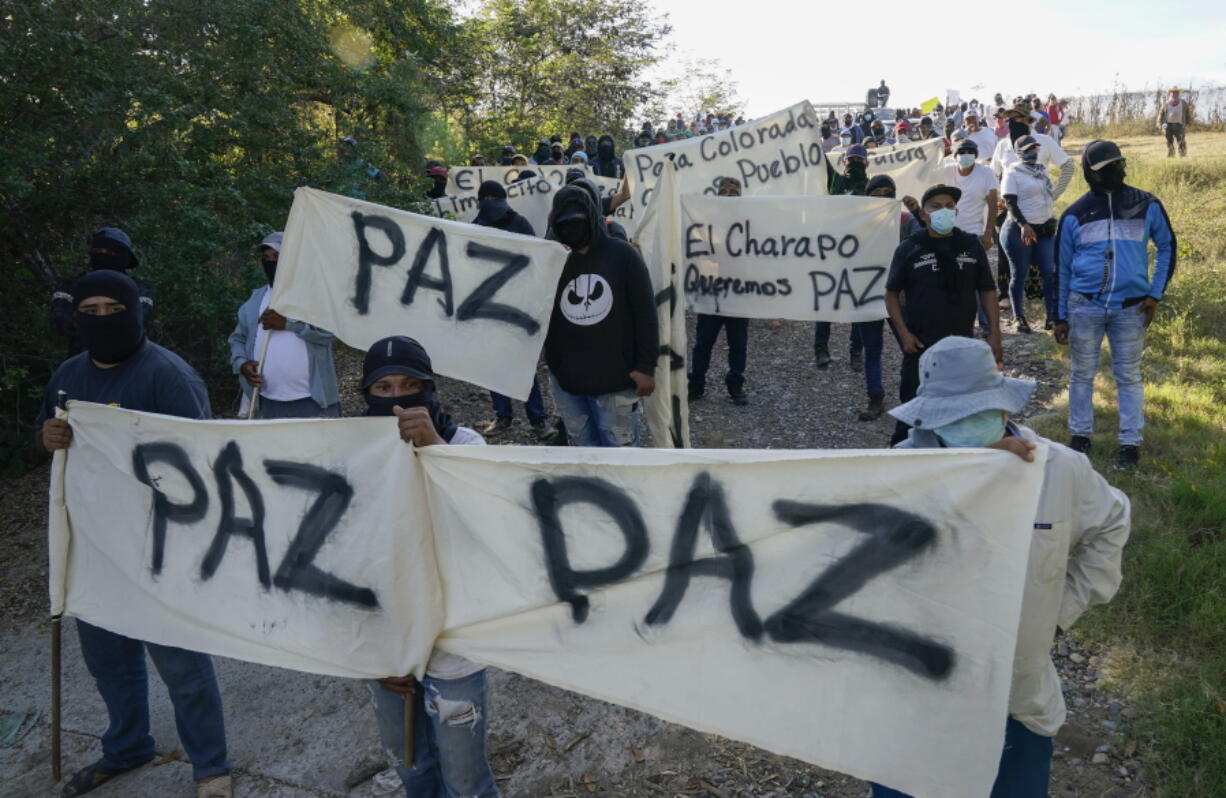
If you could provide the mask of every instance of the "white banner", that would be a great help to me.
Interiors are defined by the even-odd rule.
[[[635,206],[633,213],[641,217],[650,200],[655,183],[662,173],[664,162],[672,158],[677,168],[681,194],[715,194],[719,177],[737,177],[741,182],[744,195],[820,195],[826,193],[827,175],[821,143],[820,124],[810,103],[806,101],[757,120],[708,135],[627,151],[623,159]]]
[[[502,231],[413,213],[307,188],[298,188],[290,214],[269,307],[283,314],[333,332],[346,344],[364,350],[383,337],[400,334],[417,338],[431,355],[436,373],[473,383],[517,399],[527,400],[551,313],[551,306],[567,251],[560,244]]]
[[[886,279],[899,234],[900,213],[898,200],[861,197],[712,197],[682,196],[683,287],[687,305],[701,313],[739,317],[842,322],[880,320],[886,316],[884,297]]]
[[[981,798],[991,789],[1002,744],[1025,574],[1046,449],[1030,465],[1009,453],[981,450],[855,451],[733,451],[437,446],[415,451],[398,439],[393,419],[201,423],[70,401],[68,417],[75,436],[51,504],[51,553],[68,561],[50,564],[52,598],[64,594],[66,613],[134,638],[312,672],[369,677],[419,672],[437,628],[446,629],[435,644],[457,654],[928,798]]]
[[[450,195],[462,195],[476,192],[483,181],[493,180],[507,187],[515,182],[523,171],[530,171],[538,178],[543,178],[559,186],[565,184],[566,173],[571,169],[580,168],[589,178],[594,176],[590,166],[576,164],[544,165],[531,164],[523,166],[448,166],[448,180],[445,191]]]
[[[350,677],[373,677],[422,672],[444,619],[430,521],[417,457],[398,437],[394,418],[349,419],[335,425],[316,421],[193,421],[70,401],[68,417],[74,433],[61,486],[53,482],[49,529],[52,608],[62,596],[62,611],[128,637],[302,671]]]
[[[666,448],[689,448],[687,358],[688,354],[685,306],[682,298],[681,211],[677,169],[669,163],[657,184],[655,200],[648,207],[638,231],[638,246],[650,273],[656,299],[660,349],[655,376],[655,390],[645,403],[645,414],[654,445]]]
[[[560,187],[544,178],[529,178],[506,186],[507,200],[508,205],[531,224],[537,237],[545,237],[554,196]],[[479,195],[475,192],[466,194],[446,196],[432,200],[437,216],[468,223],[474,222],[479,212]]]
[[[888,147],[870,149],[867,172],[870,179],[877,175],[888,175],[895,181],[898,200],[909,195],[919,200],[926,189],[943,181],[944,141],[942,137],[914,142],[904,142]],[[842,172],[845,166],[844,153],[830,153],[831,164],[836,171]]]

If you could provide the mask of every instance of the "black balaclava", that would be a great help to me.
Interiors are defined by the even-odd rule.
[[[89,256],[89,265],[92,270],[110,270],[124,272],[136,265],[135,260],[129,247],[114,239],[99,232],[92,235],[89,246],[91,250],[96,248],[109,250],[105,253],[90,251]]]
[[[457,426],[449,415],[443,411],[437,395],[431,361],[424,348],[415,340],[406,336],[394,336],[375,341],[364,357],[362,388],[367,407],[366,416],[392,416],[395,405],[402,408],[423,407],[428,410],[433,426],[442,439],[449,442],[455,435]],[[393,397],[373,396],[369,390],[370,386],[379,379],[392,374],[400,374],[421,380],[423,384],[421,392]]]
[[[270,260],[263,257],[263,250],[261,256],[261,264],[267,279],[268,285],[272,286],[274,282],[278,261],[276,260]]]
[[[590,157],[596,157],[599,151],[601,156],[604,157],[603,152],[599,150],[599,142],[596,136],[592,135],[588,135],[585,140],[585,150]],[[609,155],[612,155],[611,149]]]
[[[608,161],[615,157],[615,146],[613,138],[606,134],[600,137],[596,144],[596,153],[601,161]]]
[[[1011,144],[1016,142],[1017,139],[1026,135],[1030,135],[1030,126],[1025,122],[1016,118],[1012,118],[1008,120],[1008,133]]]
[[[109,365],[121,363],[133,355],[143,344],[145,339],[138,287],[132,279],[121,272],[110,270],[96,270],[78,278],[73,287],[74,308],[86,298],[105,295],[125,305],[125,310],[107,315],[90,315],[76,311],[74,317],[79,337],[92,360]]]
[[[867,173],[867,165],[863,160],[847,158],[845,168],[845,176],[853,195],[862,196],[866,194],[868,178]]]
[[[593,243],[600,237],[602,228],[601,215],[590,193],[591,189],[577,185],[564,186],[555,194],[550,219],[550,226],[558,242],[573,249],[578,249]]]
[[[545,163],[550,157],[551,150],[549,145],[545,144],[538,144],[534,154],[534,160],[539,164]]]

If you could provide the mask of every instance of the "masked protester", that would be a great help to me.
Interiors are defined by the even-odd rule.
[[[1020,333],[1031,333],[1031,328],[1025,316],[1025,282],[1032,264],[1037,267],[1042,280],[1047,329],[1051,329],[1056,315],[1055,300],[1054,252],[1056,225],[1052,184],[1046,169],[1039,162],[1040,146],[1033,136],[1023,136],[1013,144],[1020,160],[1009,164],[1002,182],[1001,193],[1008,210],[1008,218],[1002,228],[1000,237],[1009,261],[1012,278],[1010,289],[1014,318]]]
[[[997,361],[1002,361],[1002,355],[995,287],[984,250],[977,236],[956,229],[956,207],[962,193],[957,187],[938,185],[928,189],[921,200],[927,229],[904,240],[895,250],[886,284],[885,301],[890,320],[904,353],[900,377],[899,400],[905,403],[914,398],[919,382],[919,360],[923,350],[951,335],[968,337],[972,334],[977,309],[981,304],[989,320],[989,343]],[[908,426],[899,421],[890,444],[895,444],[906,438]]]
[[[749,324],[747,318],[742,318],[698,313],[697,318],[696,336],[688,379],[688,399],[692,402],[704,397],[706,373],[710,364],[712,350],[722,328],[728,345],[728,370],[724,381],[733,405],[743,406],[749,403],[744,390]],[[721,177],[717,184],[717,195],[724,197],[739,197],[743,194],[741,182],[735,177]]]
[[[260,389],[256,417],[263,419],[290,418],[341,417],[338,386],[333,354],[334,334],[283,315],[268,307],[284,234],[277,232],[266,237],[257,247],[266,283],[255,289],[237,311],[237,324],[228,339],[232,371],[238,375],[243,398],[238,416],[246,418],[255,387]],[[268,344],[262,369],[258,359],[267,336]]]
[[[987,447],[1011,452],[1032,464],[1036,445],[1047,448],[1042,487],[1033,526],[1036,531],[1029,551],[1021,613],[1015,650],[1004,745],[991,795],[1013,798],[1047,798],[1054,738],[1067,717],[1059,676],[1050,655],[1054,638],[1065,633],[1090,607],[1110,601],[1121,583],[1122,550],[1130,534],[1130,505],[1127,497],[1095,472],[1088,459],[1010,420],[1008,415],[1020,412],[1034,392],[1035,382],[1003,376],[997,369],[988,347],[980,341],[951,336],[932,346],[920,359],[921,380],[915,399],[891,411],[911,432],[898,448],[918,449]],[[903,793],[873,783],[873,798],[907,798]]]
[[[516,156],[516,150],[514,146],[509,144],[502,147],[500,165],[505,166],[515,165],[513,162]],[[524,162],[525,164],[527,162],[525,157]]]
[[[504,187],[496,181],[488,180],[482,183],[478,190],[479,210],[474,224],[534,237],[535,231],[529,220],[514,211],[507,202],[507,193]],[[545,440],[549,436],[548,419],[539,385],[534,375],[529,399],[525,404],[525,411],[532,429],[538,440]],[[491,391],[491,397],[495,418],[483,430],[484,434],[491,437],[505,434],[513,428],[513,407],[511,398]]]
[[[1157,120],[1157,125],[1165,134],[1168,151],[1168,157],[1174,157],[1177,143],[1180,157],[1185,157],[1187,153],[1186,140],[1186,132],[1194,117],[1194,108],[1191,102],[1183,97],[1180,89],[1176,88],[1170,90],[1168,100],[1159,110]]]
[[[596,145],[595,156],[590,163],[595,174],[602,177],[620,179],[624,177],[624,166],[622,161],[615,153],[615,143],[612,137],[606,134],[601,136]]]
[[[1144,419],[1141,363],[1145,333],[1176,269],[1177,239],[1162,203],[1151,194],[1126,184],[1126,160],[1116,143],[1099,139],[1086,145],[1082,155],[1083,175],[1091,188],[1062,214],[1055,246],[1058,290],[1054,335],[1058,343],[1070,345],[1069,423],[1072,449],[1089,453],[1093,431],[1093,382],[1097,371],[1102,338],[1107,337],[1111,348],[1113,374],[1117,389],[1119,419],[1118,450],[1113,467],[1123,470],[1137,466]],[[1148,250],[1150,241],[1157,250],[1151,277]]]
[[[1033,113],[1027,103],[1019,103],[1005,113],[1007,124],[1007,134],[998,141],[992,157],[992,169],[998,180],[1003,180],[1005,171],[1020,159],[1013,143],[1023,136],[1031,136],[1039,145],[1039,164],[1045,169],[1055,166],[1060,169],[1060,175],[1053,188],[1053,198],[1058,199],[1067,188],[1074,174],[1074,167],[1070,158],[1055,139],[1045,134],[1032,131]]]
[[[541,139],[537,144],[531,163],[537,165],[545,165],[550,163],[551,147],[550,143],[548,139]]]
[[[425,677],[418,682],[412,675],[369,681],[382,746],[404,786],[406,796],[476,796],[480,798],[497,798],[499,794],[487,757],[487,734],[486,675],[484,665],[435,649],[427,663]],[[484,445],[484,439],[474,430],[457,425],[440,405],[430,358],[419,342],[402,335],[377,340],[367,352],[363,362],[362,393],[369,416],[395,416],[398,437],[419,448],[437,445]],[[400,757],[405,747],[404,712],[414,712],[414,765],[407,768]]]
[[[147,653],[168,687],[183,748],[191,762],[199,798],[230,798],[232,791],[221,698],[211,661],[207,655],[128,638],[77,619],[82,655],[107,709],[109,723],[102,737],[102,757],[71,776],[63,790],[63,796],[82,795],[158,756],[149,729],[145,659]],[[57,393],[63,390],[67,398],[192,419],[211,418],[208,393],[199,375],[176,354],[146,339],[138,284],[119,271],[101,270],[88,273],[76,280],[72,300],[83,351],[62,363],[48,383],[36,423],[38,443],[49,452],[70,447],[73,433],[66,421],[55,417]]]
[[[554,399],[573,446],[629,446],[638,444],[643,397],[652,394],[659,343],[655,301],[649,273],[637,251],[628,243],[610,238],[589,190],[574,184],[555,193],[550,222],[557,241],[570,249],[555,295],[554,307],[544,347]]]
[[[448,172],[447,168],[441,165],[436,164],[428,167],[426,171],[426,175],[432,182],[431,188],[427,190],[426,194],[427,198],[436,199],[446,196],[446,188],[448,180]]]
[[[118,228],[104,227],[92,234],[89,240],[88,271],[109,270],[125,274],[139,266],[139,261],[133,252],[131,240],[127,234]],[[54,333],[67,341],[67,356],[71,357],[82,351],[82,345],[78,334],[76,322],[76,308],[73,301],[74,285],[79,276],[59,281],[52,297],[50,311],[50,325]],[[135,277],[130,277],[138,287],[139,301],[136,306],[146,329],[151,325],[153,306],[153,289],[148,283]]]

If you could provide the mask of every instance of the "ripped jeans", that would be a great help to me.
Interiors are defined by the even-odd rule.
[[[485,669],[460,679],[436,679],[428,676],[420,681],[412,698],[414,709],[414,764],[412,768],[403,767],[404,734],[403,729],[405,702],[400,695],[372,681],[368,683],[374,703],[382,745],[390,765],[395,767],[404,785],[406,798],[499,798],[494,776],[489,765],[486,748],[486,674]]]

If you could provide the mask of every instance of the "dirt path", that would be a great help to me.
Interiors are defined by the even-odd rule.
[[[864,783],[712,735],[706,735],[515,675],[491,671],[489,717],[491,758],[505,796],[516,798],[547,796],[665,796],[851,798],[867,793]],[[299,674],[221,659],[217,666],[227,704],[229,737],[239,796],[318,796],[364,798],[380,794],[382,761],[365,687],[352,681]],[[706,398],[692,405],[693,443],[700,448],[874,448],[884,446],[893,424],[888,418],[865,424],[854,419],[864,400],[863,376],[847,368],[847,326],[836,324],[830,343],[836,362],[821,372],[812,365],[812,324],[752,322],[748,380],[751,405],[737,408],[722,394],[721,377],[726,355],[722,339],[716,350]],[[45,494],[46,469],[7,483],[0,511],[0,713],[42,711],[38,727],[13,747],[0,749],[0,796],[58,795],[48,783],[46,640],[41,618],[46,606]],[[1102,663],[1097,653],[1066,642],[1056,649],[1071,717],[1058,739],[1052,795],[1129,797],[1139,790],[1129,729],[1132,711],[1121,698],[1099,690]],[[179,752],[164,688],[153,687],[154,733],[168,760],[94,792],[99,798],[190,795],[190,770]],[[93,760],[106,713],[81,664],[71,628],[66,636],[66,772]],[[1039,380],[1041,388],[1024,415],[1040,412],[1061,387],[1046,335],[1006,335],[1006,371]],[[486,392],[444,379],[439,392],[460,423],[478,428],[492,417]],[[356,353],[344,352],[339,359],[347,414],[358,412]],[[888,337],[884,369],[888,407],[897,393],[898,351]],[[517,427],[496,443],[529,443],[532,439],[517,402]]]

